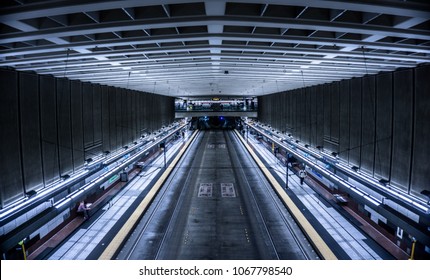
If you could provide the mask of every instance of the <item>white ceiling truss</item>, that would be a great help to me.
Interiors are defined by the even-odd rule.
[[[28,0],[2,0],[0,4],[0,67],[10,67],[22,71],[33,71],[43,74],[179,97],[216,95],[257,96],[297,88],[388,71],[403,67],[411,67],[430,62],[430,2],[426,0],[419,1],[379,0],[344,1],[338,0],[238,0],[232,1],[152,0],[92,1],[74,0],[52,1]]]

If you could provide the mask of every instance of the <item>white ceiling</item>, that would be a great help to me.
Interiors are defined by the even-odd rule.
[[[430,62],[430,6],[428,1],[384,1],[284,0],[261,1],[253,0],[218,1],[166,0],[84,1],[80,0],[49,1],[24,0],[1,0],[0,19],[0,66],[102,84],[179,97],[215,95],[255,96],[376,73]]]

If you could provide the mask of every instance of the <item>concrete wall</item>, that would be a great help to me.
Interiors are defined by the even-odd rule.
[[[409,69],[404,69],[393,72],[341,81],[263,96],[259,98],[259,121],[270,124],[279,131],[290,133],[297,139],[312,146],[322,146],[326,149],[338,153],[340,158],[368,173],[378,179],[382,178],[412,194],[426,198],[419,193],[423,190],[430,190],[430,166],[429,162],[430,150],[430,65]]]
[[[99,155],[105,151],[113,151],[130,143],[139,138],[144,132],[151,132],[174,121],[174,99],[170,97],[89,83],[22,72],[6,69],[0,69],[0,193],[1,207],[25,196],[25,193],[43,187],[65,175],[82,168],[86,159]]]

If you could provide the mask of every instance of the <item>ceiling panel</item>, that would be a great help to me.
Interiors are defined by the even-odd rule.
[[[91,82],[180,97],[210,95],[217,89],[216,95],[254,96],[377,73],[383,71],[392,71],[400,67],[411,67],[430,62],[430,7],[427,1],[362,1],[276,0],[260,1],[256,0],[216,1],[168,0],[78,1],[74,0],[52,1],[23,1],[4,0],[0,5],[0,67],[5,67]]]

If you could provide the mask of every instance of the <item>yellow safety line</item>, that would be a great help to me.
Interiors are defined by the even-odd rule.
[[[152,201],[170,174],[173,170],[180,159],[187,149],[190,144],[197,134],[197,131],[195,131],[186,144],[175,158],[169,165],[166,170],[153,186],[146,196],[126,222],[106,248],[100,256],[98,260],[109,260],[113,258],[115,254],[121,246],[126,238],[133,229],[142,216],[145,212]]]
[[[280,197],[292,214],[295,219],[301,227],[305,232],[324,259],[329,260],[336,260],[338,259],[333,252],[305,217],[303,214],[287,194],[281,185],[277,181],[255,153],[250,147],[239,133],[235,130],[236,133],[241,141],[247,149],[257,164]]]

